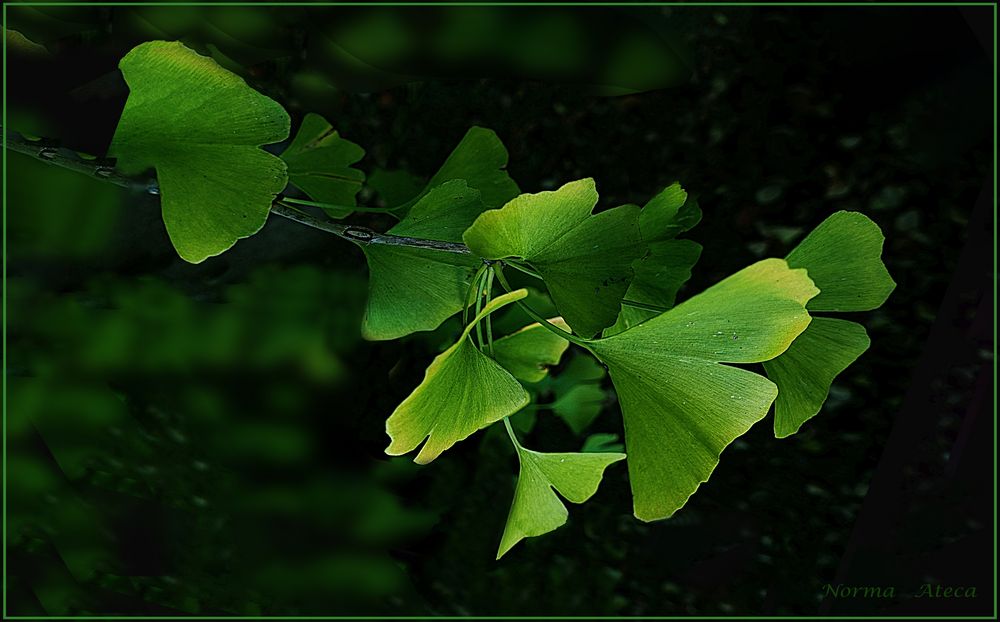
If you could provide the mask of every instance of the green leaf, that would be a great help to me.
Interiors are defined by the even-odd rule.
[[[702,482],[707,481],[726,446],[765,416],[778,391],[774,384],[758,374],[720,363],[755,363],[781,355],[811,321],[804,304],[818,292],[804,270],[791,270],[782,259],[768,259],[752,265],[668,311],[614,336],[590,342],[590,348],[607,365],[620,402],[624,420],[635,515],[645,521],[666,518],[682,507]]]
[[[576,435],[580,435],[587,428],[600,413],[607,398],[605,391],[597,383],[587,383],[574,386],[552,403],[551,408],[556,415],[563,419]]]
[[[432,189],[412,208],[406,217],[388,231],[395,235],[417,237],[450,242],[461,242],[463,233],[487,207],[483,202],[479,190],[469,186],[465,180],[451,180]]]
[[[274,197],[285,188],[287,177],[284,161],[258,148],[262,145],[285,140],[291,123],[285,110],[276,102],[251,89],[244,80],[177,42],[153,41],[134,47],[118,64],[131,90],[109,151],[124,174],[138,174],[155,167],[161,196],[162,216],[173,245],[182,258],[194,264],[225,251],[238,240],[256,233],[265,223]]]
[[[692,268],[700,257],[702,246],[690,240],[666,240],[650,243],[648,254],[633,263],[634,276],[622,302],[620,314],[615,324],[604,331],[605,337],[615,334],[654,316],[660,312],[629,304],[633,302],[668,309],[674,305],[678,291],[690,279]]]
[[[520,195],[500,209],[484,212],[465,233],[464,240],[473,252],[487,259],[519,258],[527,262],[542,276],[561,315],[577,334],[589,337],[614,322],[633,273],[631,263],[644,253],[638,226],[639,208],[631,205],[622,206],[594,215],[590,214],[598,199],[594,181],[590,178],[566,184],[556,191]]]
[[[557,397],[565,393],[578,384],[591,382],[598,383],[604,379],[606,371],[602,364],[590,355],[579,354],[570,358],[564,368],[556,375],[546,380],[551,386]]]
[[[648,248],[646,254],[632,263],[634,276],[625,295],[619,315],[614,325],[604,330],[604,337],[616,334],[649,318],[673,306],[678,292],[691,276],[691,270],[700,257],[701,246],[692,241],[673,239],[678,235],[694,227],[701,219],[701,210],[679,183],[675,182],[653,197],[643,208],[639,217],[639,223],[641,235]],[[658,307],[660,311],[644,308],[640,305]],[[635,305],[628,302],[641,303]]]
[[[814,318],[806,330],[796,338],[783,354],[772,360],[762,363],[767,375],[778,387],[779,391],[775,404],[774,432],[777,439],[794,435],[803,423],[818,413],[826,399],[834,379],[860,356],[871,344],[863,326],[846,320],[823,318]]]
[[[812,311],[867,311],[881,306],[896,286],[881,260],[881,254],[884,238],[878,226],[864,215],[856,212],[841,211],[833,214],[813,230],[787,257],[788,265],[797,268],[805,268],[821,292],[807,306]]]
[[[491,319],[494,333],[511,333],[534,321],[520,305],[514,305]],[[558,314],[547,293],[538,290],[532,287],[527,287],[528,295],[522,303],[543,317],[557,316]]]
[[[519,188],[507,172],[508,152],[494,131],[473,125],[468,131],[424,189],[422,193],[394,211],[400,217],[406,216],[414,204],[425,194],[434,188],[450,180],[462,179],[480,192],[484,205],[489,209],[500,207],[519,193]]]
[[[682,188],[680,184],[675,182],[656,195],[644,206],[640,215],[640,227],[643,238],[647,243],[672,239],[681,233],[691,229],[700,222],[702,214],[698,205],[694,200],[689,200],[688,193]]]
[[[529,402],[529,395],[512,375],[478,349],[469,335],[473,326],[498,308],[525,297],[528,291],[521,289],[492,299],[465,329],[455,344],[436,357],[426,371],[423,381],[395,410],[386,422],[386,431],[392,441],[385,451],[390,455],[402,455],[424,443],[414,461],[425,465],[456,443],[485,427],[518,411]]]
[[[520,465],[520,473],[512,504],[497,555],[498,560],[523,538],[537,536],[553,531],[567,522],[568,510],[554,491],[573,503],[582,503],[595,494],[607,466],[624,459],[626,455],[615,453],[540,453],[516,446]]]
[[[548,373],[549,367],[557,365],[570,343],[537,322],[523,328],[494,342],[493,349],[494,359],[518,379],[532,383],[541,381]],[[560,317],[549,319],[549,322],[568,331],[568,326]]]
[[[356,195],[364,183],[365,177],[363,172],[350,166],[363,158],[365,151],[359,146],[342,138],[322,116],[309,112],[305,117],[294,139],[281,156],[288,168],[289,182],[304,192],[314,201],[339,205],[356,205]],[[336,208],[324,208],[325,212],[333,218],[343,218],[350,214],[352,210]]]
[[[896,285],[881,260],[884,237],[876,224],[860,213],[841,211],[830,216],[808,235],[786,258],[790,266],[806,269],[822,292],[808,303],[809,311],[861,311],[876,308],[885,301]],[[861,355],[871,343],[863,327],[853,322],[816,317],[809,327],[785,353],[764,365],[767,375],[780,387],[775,406],[774,433],[779,439],[791,436],[808,420],[817,414],[828,396],[833,380]]]
[[[388,207],[401,205],[420,195],[425,185],[421,178],[405,170],[388,170],[380,168],[375,168],[368,179],[368,184],[382,200],[382,204]],[[398,214],[402,217],[406,214]]]
[[[391,340],[416,332],[435,329],[446,319],[463,308],[470,282],[482,260],[474,256],[413,247],[382,245],[361,246],[369,266],[369,295],[362,326],[363,337],[370,340]],[[434,189],[417,203],[406,218],[388,231],[392,234],[452,242],[461,240],[461,234],[483,209],[478,191],[470,188],[461,180],[454,180]]]
[[[595,433],[586,438],[580,452],[589,453],[595,453],[622,452],[624,449],[624,445],[618,442],[619,436],[613,433]]]

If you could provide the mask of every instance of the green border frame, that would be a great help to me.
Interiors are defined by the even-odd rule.
[[[2,544],[2,619],[21,620],[186,620],[198,619],[221,620],[265,619],[272,620],[456,620],[467,619],[500,620],[538,619],[543,620],[628,619],[671,620],[675,619],[800,620],[840,620],[863,619],[896,620],[997,620],[997,595],[993,591],[993,616],[661,616],[338,616],[7,616],[7,451],[7,359],[7,149],[2,156],[3,215],[2,350],[3,371],[2,386],[2,458],[3,495]],[[262,2],[89,2],[84,0],[79,2],[48,2],[16,1],[3,4],[2,27],[7,32],[7,6],[68,7],[93,6],[101,7],[132,6],[271,6],[318,7],[363,6],[435,7],[454,6],[600,6],[633,7],[669,6],[704,7],[797,7],[820,6],[869,7],[949,7],[992,6],[993,10],[994,113],[993,146],[994,171],[997,167],[997,2],[682,2],[532,2],[528,0],[505,2]],[[997,181],[994,173],[993,190],[993,309],[993,421],[994,427],[993,464],[994,502],[993,506],[994,552],[994,585],[997,585],[997,433],[997,312]],[[7,54],[5,37],[3,44],[3,144],[7,142],[7,93],[6,74]]]

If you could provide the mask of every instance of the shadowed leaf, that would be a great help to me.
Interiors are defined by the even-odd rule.
[[[871,345],[863,325],[844,320],[814,317],[807,329],[794,340],[788,350],[776,358],[763,363],[767,376],[780,388],[775,404],[774,432],[776,437],[783,438],[795,434],[804,422],[816,415],[820,410],[827,397],[834,379],[860,356]]]
[[[883,235],[875,223],[860,213],[841,211],[830,216],[812,231],[787,257],[789,265],[796,268],[805,268],[821,291],[808,305],[809,311],[862,311],[880,307],[896,286],[881,259]],[[806,331],[796,339],[786,353],[764,364],[767,375],[780,387],[775,406],[774,434],[779,438],[791,436],[808,420],[817,414],[828,396],[833,380],[861,355],[868,347],[870,342],[863,327],[851,321],[816,318]]]
[[[553,412],[565,421],[575,434],[581,434],[593,421],[599,415],[607,397],[605,391],[597,383],[586,383],[574,386],[551,405]]]
[[[518,379],[532,383],[541,381],[548,373],[548,368],[558,364],[569,343],[540,324],[536,323],[527,326],[494,342],[493,351],[495,360],[499,363]],[[559,317],[548,320],[553,324],[567,331],[569,326]]]
[[[371,245],[363,246],[370,272],[369,295],[362,326],[363,337],[372,340],[391,340],[419,331],[432,330],[463,307],[471,279],[482,261],[473,255],[402,246]],[[391,234],[452,242],[460,240],[462,231],[484,210],[477,190],[469,188],[462,180],[454,180],[434,189],[420,200],[405,219],[389,230]]]
[[[678,291],[691,278],[691,270],[700,257],[702,246],[690,240],[667,240],[650,243],[647,255],[633,262],[634,275],[621,306],[621,311],[615,324],[604,331],[605,336],[613,335],[654,316],[660,312],[628,303],[638,303],[668,309],[673,307]]]
[[[470,187],[479,191],[483,202],[487,209],[495,209],[519,194],[519,188],[507,172],[508,152],[494,131],[473,125],[468,131],[421,193],[394,211],[398,217],[405,217],[416,202],[431,190],[448,181],[458,179],[465,180]]]
[[[289,182],[307,194],[312,200],[337,205],[356,205],[356,195],[364,183],[365,177],[363,172],[350,166],[363,158],[365,151],[359,146],[342,138],[322,116],[310,112],[305,117],[293,141],[281,155],[288,168]],[[350,214],[351,210],[335,208],[324,208],[325,213],[334,218],[343,218]]]

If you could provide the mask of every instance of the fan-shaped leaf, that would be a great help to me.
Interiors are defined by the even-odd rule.
[[[385,452],[390,455],[401,455],[414,449],[426,440],[414,461],[421,464],[428,463],[457,442],[466,438],[476,431],[518,411],[529,402],[529,395],[515,378],[496,362],[479,351],[468,334],[476,323],[500,307],[525,297],[528,291],[521,289],[492,299],[465,329],[456,343],[434,359],[419,386],[399,405],[386,422],[386,431],[392,441]]]
[[[669,311],[614,336],[590,342],[591,349],[607,365],[623,411],[635,515],[645,521],[668,517],[681,507],[702,482],[707,481],[725,447],[766,414],[778,391],[774,384],[753,372],[720,364],[761,362],[780,355],[811,321],[804,304],[818,292],[804,270],[791,270],[782,259],[767,259],[746,268]]]
[[[651,243],[647,254],[633,263],[634,276],[622,302],[620,314],[615,324],[605,330],[604,335],[611,336],[658,314],[658,312],[632,303],[636,303],[668,309],[673,306],[678,292],[683,285],[690,279],[693,266],[699,259],[702,248],[699,244],[689,240],[666,240]]]
[[[826,318],[814,318],[807,329],[796,338],[785,352],[776,358],[763,363],[767,376],[780,388],[775,404],[774,432],[776,437],[783,438],[795,434],[804,422],[816,415],[820,410],[827,397],[834,379],[860,356],[871,344],[863,326],[851,321]]]
[[[460,254],[405,246],[371,245],[362,247],[367,259],[370,274],[369,295],[362,327],[364,338],[372,340],[395,339],[417,331],[432,330],[463,307],[471,280],[481,260],[470,254]],[[417,203],[406,218],[388,231],[393,234],[453,242],[461,240],[461,234],[483,209],[478,191],[469,188],[463,180],[454,180],[435,188]]]
[[[805,268],[822,292],[808,303],[809,311],[862,311],[880,307],[896,286],[880,257],[884,238],[877,224],[860,213],[841,211],[830,216],[812,231],[786,258],[791,267]],[[780,389],[775,405],[774,431],[777,438],[790,437],[809,419],[817,414],[828,396],[833,380],[867,349],[870,342],[863,327],[851,321],[815,318],[807,330],[799,336],[786,353],[764,364],[767,375]]]
[[[494,342],[493,351],[494,359],[518,379],[532,383],[541,381],[548,373],[548,368],[558,364],[569,343],[537,322],[523,328]],[[549,322],[565,330],[570,329],[560,317],[549,319]]]
[[[556,490],[566,499],[574,503],[582,503],[595,494],[607,466],[624,459],[626,455],[617,453],[540,453],[516,446],[520,465],[520,473],[513,501],[497,555],[498,560],[523,538],[538,536],[552,531],[566,523],[568,515],[566,507],[556,494]]]
[[[465,180],[469,186],[479,191],[484,205],[489,209],[497,208],[516,196],[520,189],[507,172],[508,152],[494,131],[473,125],[468,131],[421,193],[394,211],[400,217],[405,217],[416,202],[429,191],[448,181],[458,179]]]
[[[639,217],[640,232],[648,251],[632,264],[634,275],[622,303],[621,311],[615,324],[604,331],[604,337],[616,334],[655,315],[660,312],[647,307],[657,307],[662,310],[672,308],[678,291],[691,276],[691,270],[700,257],[701,246],[691,241],[674,239],[677,235],[694,227],[701,220],[701,210],[679,183],[674,183],[652,198],[643,208]]]
[[[288,168],[289,182],[307,194],[312,200],[337,205],[356,205],[356,195],[364,183],[365,176],[362,171],[350,166],[363,158],[366,151],[359,146],[342,138],[322,116],[312,113],[307,113],[293,141],[281,155]],[[352,210],[337,208],[324,208],[325,212],[333,218],[343,218],[350,214]]]
[[[830,216],[814,229],[787,257],[788,266],[807,269],[811,278],[822,291],[808,304],[810,311],[867,311],[881,306],[896,286],[880,258],[884,237],[878,226],[864,215],[856,212],[840,211]]]
[[[161,196],[162,216],[171,240],[179,255],[193,264],[229,249],[237,240],[258,232],[265,222],[274,198],[288,182],[283,160],[260,149],[260,145],[281,141],[288,136],[290,121],[282,106],[250,88],[244,80],[177,42],[151,41],[133,48],[119,64],[130,91],[109,152],[118,159],[118,166],[125,174],[136,174],[155,167]]]
[[[694,200],[690,200],[688,194],[679,183],[675,182],[656,195],[644,206],[640,215],[640,226],[642,237],[647,243],[659,241],[671,240],[681,233],[691,229],[700,222],[702,215],[700,208]]]
[[[575,332],[590,337],[615,321],[632,275],[631,262],[643,254],[638,224],[639,208],[628,204],[592,216],[598,197],[592,178],[569,183],[554,191],[520,195],[500,209],[484,212],[465,233],[464,240],[473,252],[487,259],[521,258],[536,269],[543,278],[558,310]]]

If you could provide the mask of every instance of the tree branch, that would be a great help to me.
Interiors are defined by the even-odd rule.
[[[7,129],[5,146],[11,150],[57,166],[109,182],[127,189],[152,195],[159,195],[159,187],[155,181],[144,182],[122,175],[105,159],[86,159],[75,152],[57,146],[46,140],[31,141],[15,131]],[[343,224],[319,218],[284,204],[279,197],[272,203],[271,213],[310,227],[327,232],[362,246],[373,244],[419,248],[459,254],[472,254],[464,244],[379,233],[363,226]]]

